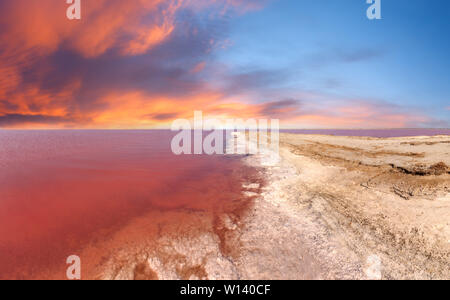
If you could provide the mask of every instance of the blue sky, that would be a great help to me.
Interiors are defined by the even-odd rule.
[[[359,98],[393,104],[408,110],[424,112],[448,124],[450,111],[444,109],[450,105],[450,5],[449,1],[401,0],[382,0],[382,20],[369,20],[366,16],[366,11],[369,6],[364,0],[333,1],[329,0],[312,1],[302,0],[271,1],[264,9],[240,17],[233,21],[230,30],[230,37],[234,46],[219,54],[219,58],[223,63],[239,68],[256,68],[279,71],[283,70],[291,75],[282,85],[291,87],[286,96],[295,95],[296,89],[311,91],[348,99]]]

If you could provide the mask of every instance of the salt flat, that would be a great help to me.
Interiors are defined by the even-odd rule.
[[[276,252],[282,247],[292,258],[292,264],[299,257],[304,257],[306,252],[310,258],[307,262],[298,262],[298,269],[285,269],[277,278],[329,278],[392,279],[421,278],[450,279],[450,143],[450,136],[391,138],[346,137],[311,135],[281,134],[280,163],[265,168],[268,184],[263,197],[265,204],[272,203],[285,221],[283,226],[267,226],[266,236],[283,235],[281,245],[270,251]],[[276,225],[278,216],[271,217],[270,210],[261,219]],[[249,162],[256,165],[264,161],[264,157],[249,157]],[[283,260],[269,255],[275,265]],[[302,264],[308,274],[298,274]],[[272,266],[260,267],[259,273]],[[283,264],[278,264],[278,269],[283,271]],[[294,249],[296,243],[303,246]],[[301,238],[301,242],[294,241]]]

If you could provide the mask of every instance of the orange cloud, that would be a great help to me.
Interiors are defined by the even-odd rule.
[[[82,5],[82,20],[67,20],[65,12],[68,6],[65,1],[53,0],[41,0],[37,1],[21,0],[15,0],[5,4],[0,14],[3,24],[9,29],[1,34],[3,46],[9,49],[33,49],[42,53],[48,53],[53,51],[63,44],[69,45],[72,49],[79,52],[88,57],[94,57],[102,54],[114,47],[119,47],[124,55],[134,55],[143,53],[168,38],[175,27],[174,17],[178,10],[184,8],[204,9],[218,4],[225,11],[232,8],[242,11],[260,8],[262,1],[226,0],[210,0],[206,1],[198,0],[106,0],[84,1]]]
[[[34,1],[24,0],[15,0],[1,13],[4,23],[9,25],[9,30],[2,35],[3,40],[8,42],[9,49],[21,44],[21,48],[34,49],[40,53],[49,53],[55,50],[60,46],[64,44],[88,57],[94,57],[102,54],[112,47],[122,48],[124,54],[130,54],[141,53],[160,42],[170,35],[174,14],[176,10],[173,6],[174,1],[152,0],[129,0],[125,1],[109,0],[86,1],[82,3],[82,20],[71,21],[66,18],[65,11],[68,7],[65,1],[45,0]],[[143,19],[150,14],[157,17],[150,20]]]
[[[89,114],[90,122],[87,126],[97,128],[142,128],[169,127],[171,123],[174,119],[180,118],[191,119],[194,110],[198,110],[199,107],[208,107],[209,104],[217,101],[222,95],[212,92],[208,93],[206,92],[183,98],[172,98],[161,96],[157,97],[153,96],[151,97],[140,92],[130,92],[132,93],[121,94],[113,93],[106,96],[99,101],[107,108]]]

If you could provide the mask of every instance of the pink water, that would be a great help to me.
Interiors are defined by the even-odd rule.
[[[423,136],[450,135],[450,129],[327,129],[307,130],[309,129],[302,130],[294,129],[292,130],[283,130],[282,132],[290,133],[303,134],[316,134],[325,135],[348,136],[359,136],[370,137],[385,138],[400,137]]]
[[[64,279],[66,268],[65,260],[69,256],[113,233],[136,218],[150,211],[179,210],[197,210],[215,214],[226,208],[227,203],[238,200],[246,201],[242,194],[242,183],[253,173],[241,164],[239,158],[224,156],[174,156],[170,149],[171,132],[165,131],[0,131],[0,279],[36,279],[45,270],[57,270],[56,278]],[[183,222],[183,217],[178,217],[171,222]]]

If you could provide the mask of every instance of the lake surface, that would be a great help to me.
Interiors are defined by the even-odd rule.
[[[207,214],[216,214],[225,209],[227,203],[245,198],[242,193],[242,184],[252,176],[252,170],[242,165],[237,156],[173,155],[170,149],[170,143],[173,133],[166,131],[0,131],[0,279],[18,279],[39,278],[49,270],[56,270],[57,274],[49,277],[64,279],[67,266],[66,258],[88,246],[92,247],[100,239],[104,239],[142,215],[152,211],[163,212],[174,210],[181,211],[201,211]],[[178,215],[172,222],[183,222],[183,216]],[[143,236],[149,232],[141,232]],[[90,264],[83,260],[84,265]]]
[[[446,135],[450,135],[450,129],[324,129],[310,130],[306,129],[302,130],[296,129],[290,130],[281,130],[281,132],[289,133],[302,134],[316,134],[325,135],[348,136],[356,136],[371,137],[384,138],[401,137],[424,136]]]

